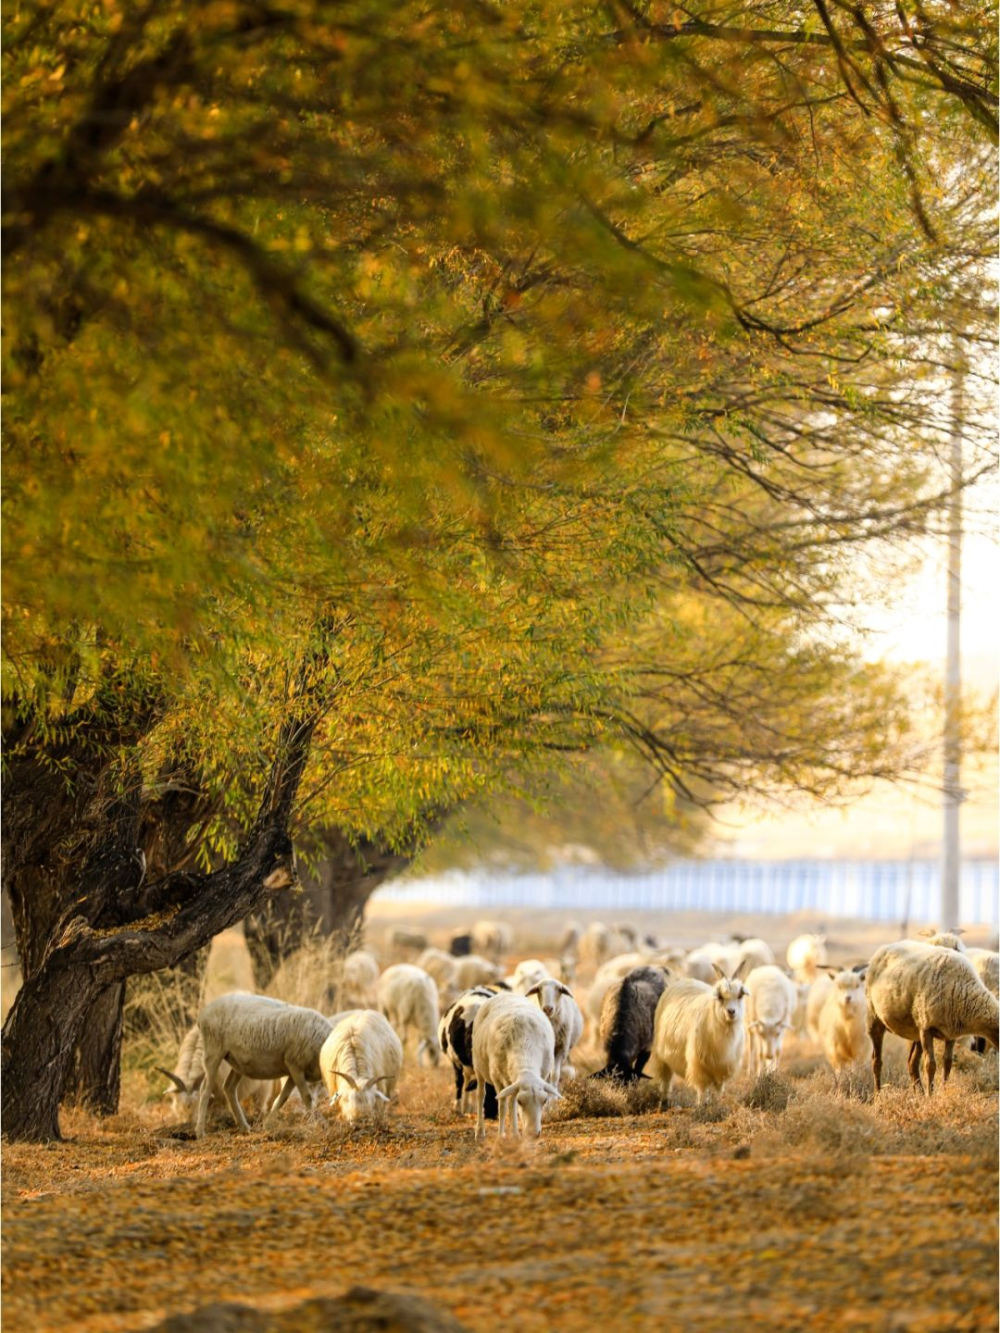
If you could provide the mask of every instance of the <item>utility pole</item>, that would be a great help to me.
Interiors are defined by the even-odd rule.
[[[964,795],[961,785],[960,697],[961,689],[960,632],[961,604],[962,500],[962,437],[964,410],[964,368],[960,343],[957,337],[953,343],[955,363],[951,373],[950,413],[950,494],[947,513],[948,549],[947,630],[945,692],[943,803],[943,844],[941,901],[939,929],[948,930],[960,925],[960,808]]]

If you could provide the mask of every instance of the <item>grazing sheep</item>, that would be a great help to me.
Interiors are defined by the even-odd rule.
[[[432,978],[420,968],[409,964],[397,964],[387,969],[379,979],[378,988],[379,1007],[401,1039],[405,1048],[411,1036],[417,1040],[416,1055],[419,1064],[426,1055],[427,1062],[436,1067],[440,1056],[437,1034],[439,1012],[437,988]]]
[[[456,1081],[455,1108],[460,1115],[470,1109],[467,1103],[469,1095],[476,1085],[472,1059],[472,1034],[474,1018],[482,1006],[495,992],[481,987],[470,989],[453,1002],[440,1019],[438,1033],[440,1047],[453,1066]]]
[[[350,1124],[362,1119],[380,1118],[394,1091],[403,1066],[403,1050],[400,1040],[384,1016],[375,1010],[365,1009],[344,1018],[332,1029],[320,1051],[319,1065],[331,1105],[336,1105],[343,1118]]]
[[[659,1000],[655,1016],[653,1049],[648,1067],[651,1077],[660,1084],[662,1100],[666,1102],[673,1076],[681,1077],[696,1090],[700,1106],[713,1091],[719,1091],[739,1068],[745,1041],[743,1013],[746,988],[738,978],[729,978],[717,967],[718,979],[713,987],[692,978],[669,981]]]
[[[454,957],[436,948],[428,948],[422,952],[416,961],[416,965],[428,973],[434,980],[442,999],[450,994],[456,987],[456,975],[458,964]]]
[[[471,930],[473,950],[497,963],[500,959],[510,953],[514,946],[514,935],[512,929],[504,923],[493,921],[478,921]]]
[[[765,1070],[772,1070],[778,1067],[785,1032],[792,1027],[799,998],[798,989],[779,967],[772,964],[754,968],[747,977],[746,1022],[750,1072],[755,1077]]]
[[[388,933],[387,944],[392,956],[402,958],[414,956],[423,951],[429,945],[425,933],[413,927],[405,926],[399,926],[391,929]]]
[[[879,947],[869,963],[866,982],[873,1069],[876,1090],[881,1089],[882,1045],[886,1030],[912,1042],[908,1064],[912,1084],[919,1087],[921,1058],[926,1056],[928,1095],[932,1094],[936,1066],[933,1043],[935,1038],[945,1041],[944,1078],[949,1077],[953,1042],[965,1034],[987,1038],[995,1048],[1000,1046],[1000,1010],[997,999],[985,986],[967,956],[954,950],[910,941],[904,941]]]
[[[657,967],[639,967],[612,983],[603,1000],[599,1023],[600,1038],[606,1054],[605,1066],[591,1077],[598,1078],[615,1078],[627,1082],[640,1079],[652,1048],[656,1006],[668,982],[668,973]]]
[[[797,981],[813,983],[816,979],[819,967],[827,963],[827,954],[825,936],[821,934],[804,934],[795,938],[789,945],[786,951],[786,960]]]
[[[170,1071],[160,1066],[154,1067],[169,1079],[171,1086],[165,1089],[163,1095],[169,1099],[172,1111],[181,1116],[194,1108],[205,1079],[204,1047],[199,1027],[195,1024],[191,1027],[182,1040],[174,1070]],[[253,1097],[261,1111],[265,1114],[281,1089],[278,1080],[258,1081],[242,1080],[237,1090],[237,1096],[244,1100],[249,1096]],[[218,1101],[224,1101],[224,1084],[232,1067],[224,1060],[219,1068],[211,1096]]]
[[[501,968],[491,961],[476,954],[460,957],[456,962],[453,984],[456,989],[463,991],[477,986],[495,983],[501,977]]]
[[[536,1005],[521,995],[503,993],[493,996],[477,1012],[473,1026],[473,1066],[477,1083],[477,1140],[485,1137],[484,1109],[487,1084],[498,1090],[500,1136],[504,1136],[506,1123],[515,1137],[520,1133],[519,1114],[526,1119],[529,1132],[536,1137],[541,1133],[541,1112],[548,1101],[562,1095],[545,1077],[545,1071],[552,1068],[554,1060],[554,1038],[552,1025]]]
[[[842,970],[830,969],[829,985],[823,989],[823,1000],[815,1017],[815,1029],[825,1055],[833,1070],[835,1086],[839,1087],[841,1071],[852,1067],[868,1055],[871,1048],[868,1033],[868,1013],[865,990],[866,969]]]
[[[555,1087],[559,1086],[563,1069],[573,1048],[579,1041],[583,1033],[584,1022],[580,1008],[568,987],[560,981],[547,977],[537,982],[526,991],[525,997],[537,1004],[552,1025],[554,1036],[554,1063],[550,1072],[546,1072],[545,1076]]]
[[[379,964],[374,954],[365,949],[357,949],[346,955],[343,962],[341,988],[337,1002],[353,1008],[373,1008],[376,1002]]]
[[[717,969],[728,975],[734,974],[742,961],[738,945],[721,945],[717,943],[709,942],[688,953],[684,961],[684,968],[688,977],[710,985],[714,984],[717,974]]]
[[[238,1129],[247,1133],[250,1129],[235,1093],[241,1077],[255,1079],[286,1079],[269,1115],[274,1116],[281,1108],[295,1087],[307,1111],[312,1111],[312,1096],[307,1084],[320,1081],[319,1052],[332,1028],[324,1016],[314,1010],[295,1006],[271,998],[237,993],[220,997],[206,1005],[197,1018],[204,1046],[206,1077],[199,1102],[196,1134],[199,1139],[204,1133],[211,1092],[224,1058],[232,1066],[222,1088]]]

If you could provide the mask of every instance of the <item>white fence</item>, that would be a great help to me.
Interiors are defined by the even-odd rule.
[[[654,871],[626,874],[595,867],[563,866],[549,873],[518,874],[480,870],[392,882],[377,891],[383,900],[437,902],[444,905],[532,907],[570,911],[574,908],[666,911],[695,910],[782,914],[803,911],[821,916],[845,916],[865,919],[938,922],[941,872],[939,861],[770,861],[703,860],[678,862]],[[962,863],[960,924],[996,924],[999,917],[1000,872],[996,860],[978,859]]]

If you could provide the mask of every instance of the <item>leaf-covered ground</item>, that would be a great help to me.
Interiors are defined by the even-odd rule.
[[[983,1330],[997,1327],[996,1081],[969,1057],[933,1103],[895,1086],[878,1103],[833,1097],[829,1076],[804,1048],[769,1090],[736,1082],[720,1111],[700,1112],[689,1101],[666,1112],[646,1109],[648,1097],[625,1102],[592,1083],[573,1087],[536,1146],[474,1143],[472,1122],[452,1116],[446,1070],[411,1072],[386,1130],[348,1132],[337,1122],[310,1123],[290,1104],[277,1132],[239,1139],[221,1117],[202,1143],[188,1139],[162,1108],[145,1106],[101,1124],[77,1112],[64,1118],[68,1142],[47,1147],[7,1146],[4,1155],[4,1314],[9,1330],[75,1329],[79,1333],[148,1329],[164,1316],[226,1298],[278,1310],[314,1295],[335,1295],[354,1284],[418,1292],[475,1330],[515,1327],[522,1333],[618,1329],[735,1329]]]

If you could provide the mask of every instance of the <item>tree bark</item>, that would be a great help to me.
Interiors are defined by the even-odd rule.
[[[72,902],[52,931],[41,960],[20,991],[4,1026],[0,1081],[0,1106],[4,1133],[11,1139],[43,1141],[59,1138],[58,1112],[60,1097],[89,1013],[104,993],[132,975],[171,966],[219,933],[261,907],[271,895],[295,882],[294,856],[287,830],[291,808],[310,749],[314,719],[292,718],[283,725],[276,756],[255,822],[233,863],[207,875],[180,871],[140,889],[142,868],[136,854],[142,789],[135,783],[106,808],[101,833],[75,885]]]
[[[125,986],[118,982],[100,993],[85,1017],[82,1031],[62,1094],[64,1101],[74,1097],[91,1112],[103,1116],[117,1114],[121,1084],[121,1052],[123,1029]]]

